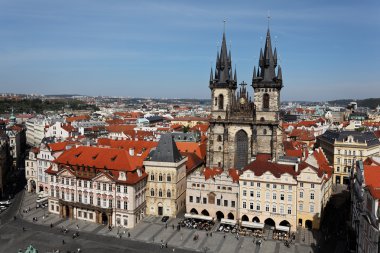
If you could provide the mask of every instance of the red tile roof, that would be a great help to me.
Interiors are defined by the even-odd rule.
[[[369,157],[363,162],[363,165],[369,165],[376,166],[380,166],[380,163],[376,162],[373,158]]]
[[[297,173],[295,171],[294,166],[286,165],[275,163],[268,161],[271,157],[270,155],[264,154],[258,154],[255,161],[252,162],[247,165],[243,168],[243,171],[250,170],[254,172],[255,176],[260,176],[264,174],[265,172],[269,172],[273,174],[275,177],[280,178],[282,174],[287,173],[293,176],[294,177],[296,177]]]
[[[203,174],[205,178],[205,180],[207,180],[211,178],[213,178],[218,175],[222,174],[223,170],[222,168],[204,168],[203,173]]]
[[[188,152],[195,153],[200,159],[205,160],[206,156],[206,143],[192,142],[176,142],[177,148],[178,148],[180,152]]]
[[[368,187],[370,191],[372,196],[377,199],[380,199],[380,166],[378,166],[364,165],[364,175],[365,183]]]
[[[65,150],[68,145],[72,145],[79,144],[78,142],[70,141],[66,141],[64,142],[60,142],[47,144],[48,148],[53,152],[56,152]]]
[[[88,176],[92,177],[100,172],[106,174],[114,180],[118,181],[119,172],[127,172],[127,181],[122,182],[128,184],[134,184],[146,177],[147,175],[142,168],[143,161],[146,157],[142,156],[135,156],[131,157],[127,151],[123,149],[107,148],[84,146],[80,146],[66,151],[53,162],[58,164],[61,169],[68,169],[76,171],[78,176]],[[56,174],[50,167],[46,172],[52,174]],[[142,173],[139,177],[136,169],[141,169]]]
[[[199,167],[204,163],[204,160],[200,159],[196,154],[187,152],[181,152],[182,157],[183,156],[186,156],[188,159],[186,163],[186,173],[189,174]]]
[[[237,182],[239,182],[239,178],[241,173],[239,172],[241,171],[233,168],[228,170],[229,175],[232,179],[234,183]]]
[[[90,116],[88,115],[77,115],[79,116],[67,117],[66,120],[67,123],[71,123],[77,121],[86,121],[90,119]]]
[[[135,125],[111,125],[106,127],[106,129],[109,131],[107,132],[112,132],[119,133],[128,131],[132,130],[137,126]]]
[[[152,148],[157,146],[158,142],[149,141],[137,140],[114,140],[106,138],[99,138],[98,140],[98,144],[99,146],[108,147],[112,148],[123,149],[129,152],[130,147],[131,148],[135,149],[134,150],[135,155],[140,154],[146,158]]]

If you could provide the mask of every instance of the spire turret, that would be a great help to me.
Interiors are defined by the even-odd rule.
[[[211,82],[211,77],[210,80],[210,86],[229,87],[236,89],[237,85],[236,84],[236,80],[233,74],[231,55],[231,49],[229,52],[227,48],[226,37],[226,35],[224,31],[223,34],[222,41],[221,45],[220,52],[221,53],[217,52],[216,65],[215,72],[215,76]]]
[[[270,30],[268,27],[265,44],[263,52],[262,48],[260,51],[259,66],[257,75],[253,74],[253,80],[252,84],[254,88],[257,87],[275,87],[282,88],[282,76],[280,80],[277,75],[275,70],[277,66],[277,49],[272,50]],[[280,73],[281,75],[281,71],[277,71]]]
[[[282,73],[281,66],[278,66],[278,70],[277,77],[278,80],[282,80]]]
[[[209,82],[212,83],[213,79],[213,70],[211,66],[210,78]]]

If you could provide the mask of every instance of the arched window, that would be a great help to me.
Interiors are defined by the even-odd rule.
[[[219,142],[223,141],[222,140],[222,136],[220,135],[218,135],[217,140]]]
[[[266,92],[263,96],[263,109],[269,109],[269,94],[267,93]]]
[[[248,137],[247,133],[243,130],[240,130],[236,133],[235,138],[235,164],[235,168],[241,169],[242,168],[248,163]]]
[[[265,128],[263,131],[263,135],[266,135],[267,134],[267,130]]]
[[[264,117],[261,117],[260,120],[261,122],[265,121]]]
[[[215,97],[215,106],[217,106],[217,97]]]
[[[159,197],[162,197],[162,191],[163,190],[159,189]]]
[[[219,97],[219,103],[218,108],[219,110],[223,110],[224,106],[224,98],[222,94],[220,94]]]
[[[163,181],[163,178],[161,172],[159,175],[159,181]]]
[[[153,180],[154,182],[154,174],[151,174],[150,178],[152,182]]]
[[[167,181],[170,182],[171,182],[171,175],[169,173],[167,176]]]
[[[171,192],[169,188],[167,191],[167,197],[170,198],[171,196]]]
[[[151,193],[150,191],[152,197],[153,195],[154,197],[154,190],[155,189],[151,188]]]

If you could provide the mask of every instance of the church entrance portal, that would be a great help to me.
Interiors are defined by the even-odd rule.
[[[238,169],[240,169],[247,165],[248,161],[248,137],[247,133],[243,130],[239,130],[236,134],[235,139],[236,146],[235,153],[235,167]]]

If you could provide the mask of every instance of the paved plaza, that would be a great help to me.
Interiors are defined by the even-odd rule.
[[[178,231],[176,227],[180,218],[170,218],[167,222],[167,226],[161,221],[161,217],[148,216],[133,229],[113,228],[110,232],[107,226],[80,220],[61,219],[58,215],[48,213],[47,209],[40,208],[36,209],[36,194],[25,192],[22,199],[19,211],[20,216],[25,220],[31,223],[33,231],[36,230],[36,235],[41,236],[41,241],[44,242],[43,235],[51,230],[58,234],[54,240],[58,246],[64,238],[68,238],[65,247],[61,247],[62,249],[79,247],[78,241],[93,238],[95,242],[90,241],[81,243],[83,253],[87,249],[91,252],[105,252],[107,248],[107,242],[115,242],[122,248],[111,246],[113,252],[121,252],[123,248],[120,246],[135,242],[143,243],[145,252],[165,252],[169,250],[177,252],[188,252],[192,251],[205,252],[239,252],[243,253],[248,252],[272,252],[292,252],[303,253],[318,252],[315,246],[316,240],[311,231],[302,229],[297,234],[295,242],[288,248],[282,242],[271,239],[271,231],[266,231],[265,238],[261,247],[252,241],[255,238],[240,236],[238,240],[234,234],[213,231],[212,235],[203,231],[192,229],[182,228]],[[74,240],[70,238],[72,233],[77,231],[82,234],[79,238]],[[69,230],[68,235],[59,234],[62,228]],[[167,248],[161,249],[161,243],[167,244]],[[199,237],[198,241],[193,239],[196,233]],[[27,238],[23,238],[23,241],[28,242]],[[53,230],[49,227],[53,224]],[[32,220],[37,217],[37,221]],[[214,226],[214,231],[217,227],[218,226]],[[16,220],[13,223],[17,224]]]

